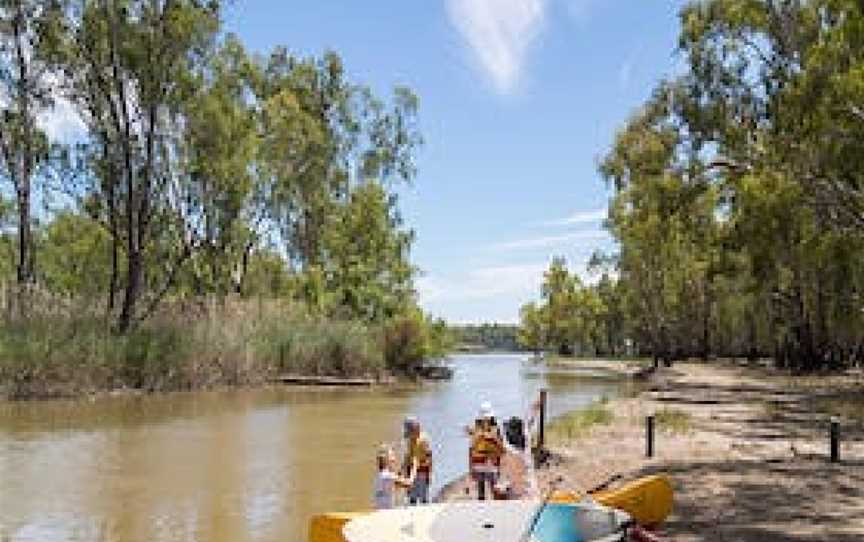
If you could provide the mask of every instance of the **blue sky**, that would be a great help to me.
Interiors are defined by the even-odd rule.
[[[595,249],[613,247],[601,224],[610,193],[596,171],[597,160],[609,147],[616,130],[644,100],[659,79],[673,73],[677,62],[674,53],[681,0],[373,0],[320,0],[304,2],[277,0],[247,0],[234,3],[226,15],[226,25],[254,51],[265,52],[280,43],[299,54],[318,54],[330,48],[342,54],[351,79],[370,85],[382,96],[395,84],[409,85],[420,97],[420,124],[426,142],[418,157],[418,174],[412,187],[402,190],[401,205],[406,222],[418,235],[411,259],[423,270],[417,285],[424,308],[453,322],[517,321],[519,305],[538,296],[542,272],[553,255],[565,255],[574,270],[584,273],[584,262]]]

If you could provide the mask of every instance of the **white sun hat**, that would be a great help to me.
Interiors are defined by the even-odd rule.
[[[479,418],[486,419],[493,418],[495,414],[490,401],[485,401],[481,403],[479,413]]]

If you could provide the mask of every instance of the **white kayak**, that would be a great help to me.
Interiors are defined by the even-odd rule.
[[[543,507],[538,501],[487,501],[483,502],[458,502],[378,511],[349,521],[344,526],[342,533],[346,542],[615,542],[623,539],[624,528],[630,519],[626,513],[587,501],[565,504],[547,504]]]

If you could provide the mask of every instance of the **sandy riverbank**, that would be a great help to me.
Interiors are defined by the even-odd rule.
[[[848,542],[864,540],[864,419],[858,415],[858,406],[864,406],[864,378],[857,376],[794,379],[759,368],[746,368],[726,363],[709,365],[690,363],[659,371],[641,394],[605,402],[602,422],[577,432],[552,428],[549,446],[555,455],[549,467],[539,472],[541,490],[551,480],[563,476],[561,487],[584,491],[619,473],[625,479],[657,472],[666,472],[675,484],[675,510],[662,532],[671,541],[825,541]],[[829,463],[828,418],[841,414],[842,439],[840,464]],[[660,420],[653,459],[645,459],[645,416],[655,414]],[[469,498],[464,480],[451,485],[441,496],[445,500]]]

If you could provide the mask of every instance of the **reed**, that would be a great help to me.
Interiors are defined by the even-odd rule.
[[[614,413],[607,407],[608,399],[604,398],[586,407],[563,415],[552,420],[546,430],[547,434],[553,443],[565,443],[582,437],[588,434],[592,428],[602,425],[610,425],[614,419]]]
[[[406,333],[392,334],[393,323],[371,324],[312,315],[301,304],[280,300],[253,300],[233,299],[167,303],[165,308],[126,334],[115,334],[102,306],[80,299],[46,299],[42,303],[34,293],[26,311],[5,312],[0,321],[0,398],[37,398],[71,396],[109,390],[167,391],[265,383],[281,373],[318,375],[379,377],[387,373],[407,373],[424,359],[418,347],[405,347],[423,339],[411,325]]]

